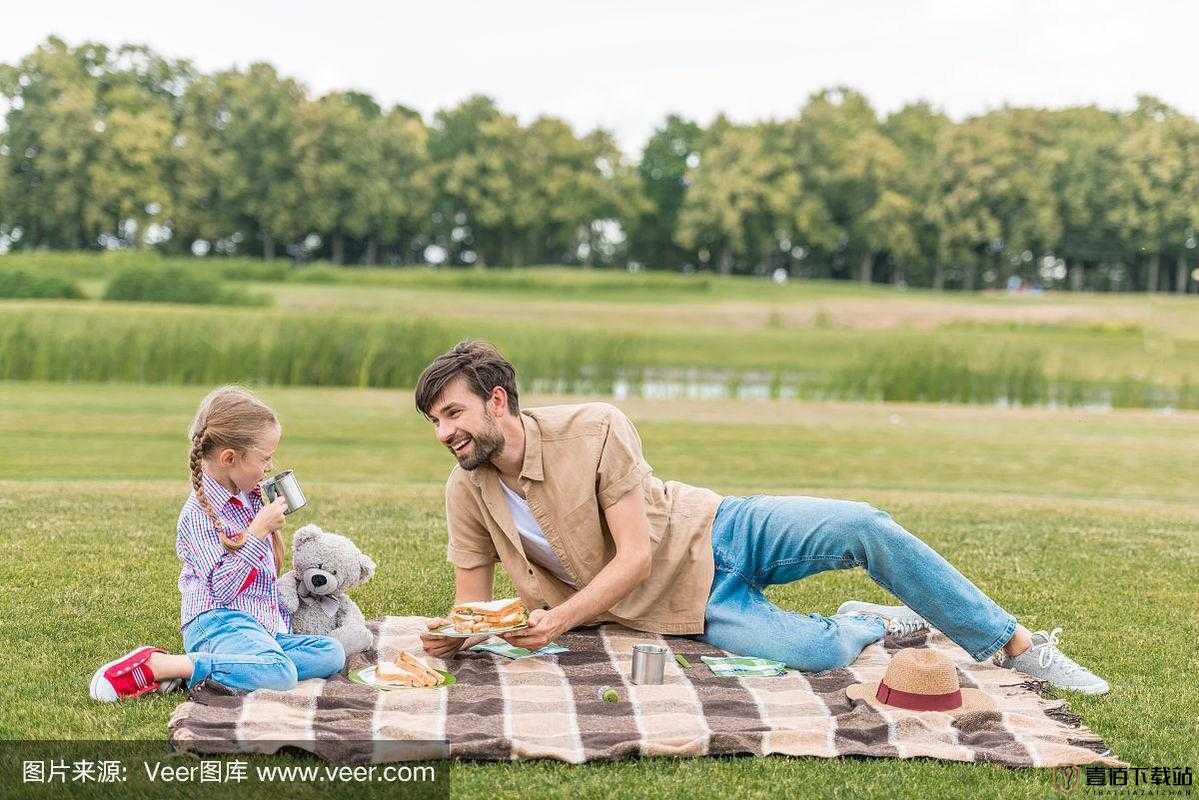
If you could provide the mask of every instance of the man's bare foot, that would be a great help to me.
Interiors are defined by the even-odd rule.
[[[1024,626],[1018,625],[1013,636],[1003,648],[1005,654],[1010,657],[1015,657],[1026,651],[1032,644],[1031,634]]]

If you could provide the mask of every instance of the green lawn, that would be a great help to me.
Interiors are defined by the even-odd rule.
[[[814,494],[872,501],[935,547],[1032,629],[1063,626],[1066,650],[1110,680],[1114,688],[1106,698],[1070,698],[1075,710],[1120,756],[1138,766],[1199,766],[1199,588],[1199,491],[1199,413],[1010,411],[968,406],[632,401],[622,404],[641,429],[648,458],[660,475],[710,486],[724,493]],[[179,649],[174,522],[187,490],[185,429],[203,392],[195,387],[0,383],[0,525],[10,557],[0,612],[0,738],[162,738],[178,695],[111,707],[94,704],[86,697],[86,680],[96,665],[139,642]],[[403,391],[265,388],[261,393],[280,412],[286,431],[276,462],[299,471],[312,504],[302,517],[353,536],[381,565],[375,580],[355,593],[367,615],[441,613],[452,599],[452,570],[445,562],[441,485],[451,461]],[[551,763],[455,765],[452,775],[455,797],[639,796],[768,797],[787,795],[845,797],[936,796],[1044,797],[1050,792],[1047,773],[934,762],[734,758],[648,761],[574,767]],[[772,590],[773,599],[792,609],[830,613],[850,595],[882,601],[886,597],[862,572],[829,574]]]

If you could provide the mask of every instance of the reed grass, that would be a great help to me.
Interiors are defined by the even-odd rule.
[[[1034,349],[1003,346],[996,352],[972,352],[936,343],[928,343],[914,348],[908,344],[875,347],[854,363],[840,371],[834,392],[837,397],[893,402],[942,401],[965,403],[991,403],[1006,401],[1023,405],[1043,404],[1051,399],[1051,383],[1045,371],[1041,353]]]
[[[970,339],[952,343],[910,333],[823,332],[809,343],[796,337],[793,346],[748,353],[738,361],[738,340],[711,333],[577,331],[528,322],[504,325],[447,317],[416,317],[343,311],[321,312],[111,303],[38,303],[10,303],[0,314],[0,379],[15,380],[205,384],[231,380],[286,386],[412,387],[425,364],[463,338],[485,338],[496,344],[517,366],[522,385],[544,392],[658,396],[749,397],[1034,405],[1102,405],[1120,407],[1199,407],[1199,392],[1189,375],[1174,383],[1148,371],[1115,373],[1098,380],[1076,367],[1053,364],[1034,342]]]
[[[234,380],[273,385],[411,387],[431,359],[467,335],[469,326],[453,327],[426,319],[377,318],[337,314],[303,315],[209,309],[137,308],[116,304],[93,305],[82,314],[65,307],[24,308],[0,314],[0,379],[17,380],[203,384]],[[564,379],[573,390],[610,390],[620,361],[633,343],[620,337],[597,340],[591,337],[547,336],[535,331],[520,331],[497,340],[518,365],[525,380]]]

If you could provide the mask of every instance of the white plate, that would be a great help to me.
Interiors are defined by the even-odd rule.
[[[525,624],[517,626],[476,632],[459,632],[453,625],[445,626],[431,632],[435,634],[453,638],[467,638],[477,636],[488,636],[496,634],[525,629],[528,625]]]

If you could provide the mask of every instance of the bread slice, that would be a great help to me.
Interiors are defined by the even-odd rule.
[[[525,613],[525,607],[522,600],[518,598],[512,598],[480,602],[472,602],[457,604],[452,611],[452,615],[460,615],[464,617],[471,617],[491,621],[507,618],[514,613]]]
[[[400,663],[423,679],[425,686],[435,686],[441,683],[442,679],[442,675],[433,669],[423,658],[405,651],[400,653]]]
[[[422,686],[423,682],[405,665],[390,661],[381,661],[376,665],[375,676],[380,681],[406,686]]]
[[[397,661],[380,661],[376,667],[375,675],[378,680],[403,686],[420,687],[434,687],[442,683],[442,676],[430,667],[421,659],[403,651]]]
[[[526,614],[522,611],[505,617],[493,620],[486,620],[491,626],[496,628],[513,627],[524,624],[527,620]]]

